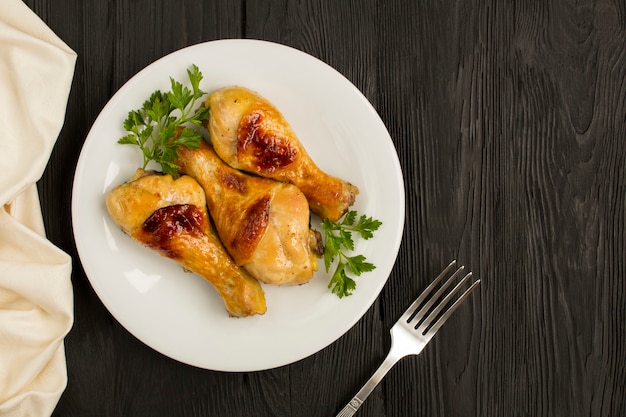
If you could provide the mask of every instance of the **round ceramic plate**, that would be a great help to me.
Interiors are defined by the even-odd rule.
[[[394,265],[402,237],[404,221],[404,189],[401,169],[390,135],[375,110],[357,88],[333,68],[306,53],[281,45],[257,40],[221,40],[188,47],[161,58],[134,76],[113,96],[96,120],[86,139],[76,168],[72,200],[73,229],[80,259],[94,290],[111,313],[127,330],[150,347],[181,362],[207,369],[227,371],[256,371],[293,363],[319,351],[339,338],[359,320],[377,298]],[[356,239],[356,251],[376,265],[376,269],[357,278],[357,288],[351,296],[340,299],[327,288],[330,277],[320,260],[320,269],[309,283],[295,287],[266,286],[267,314],[245,318],[230,318],[213,287],[199,276],[184,272],[179,265],[136,243],[115,225],[106,213],[105,196],[115,186],[128,180],[143,161],[138,147],[117,144],[117,139],[124,135],[123,122],[130,110],[139,108],[155,89],[169,90],[171,77],[189,86],[186,70],[193,64],[197,65],[204,76],[200,87],[208,93],[230,85],[244,86],[256,91],[274,103],[284,115],[315,162],[325,171],[357,185],[361,189],[353,209],[382,221],[382,226],[371,240]]]

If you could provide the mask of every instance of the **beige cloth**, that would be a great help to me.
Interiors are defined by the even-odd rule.
[[[73,323],[73,296],[70,278],[71,258],[46,239],[36,185],[44,170],[63,123],[77,55],[69,48],[20,0],[0,0],[0,165],[0,417],[35,417],[51,415],[67,383],[67,374],[63,341]]]

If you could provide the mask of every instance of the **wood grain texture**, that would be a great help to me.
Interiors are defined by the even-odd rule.
[[[408,196],[407,228],[420,236],[412,252],[441,258],[440,252],[458,254],[481,276],[481,308],[465,306],[454,322],[446,326],[428,361],[432,368],[413,371],[408,364],[390,384],[395,387],[413,377],[420,386],[417,397],[395,392],[388,415],[403,415],[402,407],[421,410],[423,415],[464,415],[471,409],[475,415],[606,415],[623,412],[623,400],[612,393],[624,384],[611,373],[624,374],[618,353],[607,359],[605,342],[623,351],[624,329],[618,300],[624,300],[620,259],[625,235],[613,219],[623,222],[624,184],[624,33],[612,17],[611,5],[537,4],[522,10],[500,4],[433,2],[402,9],[390,6],[384,21],[402,21],[401,16],[412,15],[417,35],[411,38],[408,31],[384,31],[383,43],[392,43],[382,50],[391,52],[382,73],[398,69],[401,81],[380,77],[390,85],[379,88],[398,100],[381,106],[390,129],[394,130],[394,117],[406,117],[402,110],[415,105],[419,119],[400,119],[398,135],[408,135],[406,168]],[[602,255],[604,245],[617,246],[613,256]],[[614,231],[610,245],[602,235],[608,230]],[[612,317],[593,317],[593,312],[607,311]],[[392,280],[386,292],[399,293]],[[612,85],[617,91],[602,90],[601,85]],[[401,404],[400,398],[413,398],[410,404]],[[597,401],[610,390],[611,398]],[[416,161],[426,166],[411,167]],[[599,364],[608,359],[612,365]]]
[[[65,124],[39,187],[48,237],[74,258],[75,324],[66,341],[69,382],[54,417],[113,416],[334,416],[380,363],[390,345],[388,330],[408,304],[453,257],[483,280],[478,292],[456,312],[419,358],[407,358],[397,365],[363,406],[357,416],[626,416],[626,127],[626,4],[617,0],[578,1],[414,0],[369,1],[300,0],[296,1],[227,0],[164,2],[153,0],[25,0],[28,5],[79,55]],[[81,268],[71,232],[70,192],[76,160],[91,124],[114,92],[138,71],[156,59],[179,48],[204,41],[232,37],[260,38],[296,47],[332,65],[360,89],[378,111],[393,137],[405,178],[406,216],[404,237],[396,266],[379,299],[358,323],[339,340],[311,357],[281,368],[255,373],[222,373],[193,368],[164,357],[139,342],[110,316],[91,288]]]

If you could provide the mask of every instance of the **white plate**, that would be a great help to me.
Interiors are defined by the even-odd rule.
[[[303,52],[282,45],[256,40],[221,40],[188,47],[161,58],[134,76],[112,97],[95,122],[83,146],[75,173],[72,202],[73,226],[77,248],[84,269],[95,291],[112,315],[131,333],[150,347],[181,362],[207,369],[227,371],[256,371],[293,363],[328,346],[353,326],[375,301],[393,268],[402,237],[404,221],[404,185],[398,158],[389,134],[375,110],[357,88],[330,66]],[[229,318],[221,300],[210,284],[194,274],[186,273],[175,263],[141,246],[122,233],[109,218],[104,204],[105,196],[112,187],[129,179],[142,161],[139,148],[117,144],[117,139],[125,134],[122,124],[129,110],[139,108],[155,89],[169,90],[171,77],[188,85],[186,70],[195,63],[205,75],[200,87],[207,93],[229,85],[241,85],[257,91],[280,109],[311,156],[321,168],[358,186],[360,190],[354,209],[384,222],[371,240],[357,239],[356,252],[364,254],[378,268],[357,278],[357,288],[353,295],[340,299],[328,290],[329,274],[325,273],[323,263],[310,283],[297,287],[265,287],[268,310],[264,316]]]

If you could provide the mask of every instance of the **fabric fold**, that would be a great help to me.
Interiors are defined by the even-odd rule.
[[[73,295],[71,281],[72,262],[70,256],[54,245],[46,238],[36,183],[41,177],[63,124],[77,55],[62,41],[21,0],[2,0],[0,6],[0,123],[3,127],[3,134],[0,140],[3,174],[0,178],[0,415],[8,417],[35,417],[51,415],[67,384],[67,372],[63,340],[73,325]]]

